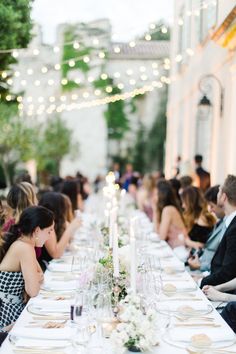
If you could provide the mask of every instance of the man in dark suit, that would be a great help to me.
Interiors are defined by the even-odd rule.
[[[224,283],[236,277],[236,176],[228,175],[223,185],[219,188],[218,197],[218,205],[222,207],[225,213],[225,230],[224,235],[214,256],[211,263],[211,274],[208,276],[202,279],[201,286],[202,287],[205,285],[216,285]]]
[[[194,159],[196,168],[195,167],[196,178],[195,185],[201,189],[204,192],[209,188],[211,183],[210,180],[210,173],[203,169],[202,164],[203,159],[202,155],[195,155]]]

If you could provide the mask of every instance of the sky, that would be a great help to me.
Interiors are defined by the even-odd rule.
[[[172,19],[173,13],[174,0],[88,0],[34,0],[32,15],[33,20],[42,25],[43,35],[43,39],[45,43],[54,43],[56,36],[56,26],[60,23],[70,22],[68,23],[85,22],[101,18],[108,18],[111,22],[113,30],[113,41],[128,41],[143,33],[147,30],[150,23],[156,22],[161,18],[166,19],[169,23]]]

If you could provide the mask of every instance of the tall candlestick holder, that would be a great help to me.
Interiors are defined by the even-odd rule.
[[[119,311],[119,306],[118,308],[119,300],[119,295],[121,291],[121,289],[119,285],[120,278],[118,277],[114,277],[114,284],[113,288],[114,300],[114,307],[113,309],[114,315],[116,318]]]

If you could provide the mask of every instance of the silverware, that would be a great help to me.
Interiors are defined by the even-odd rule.
[[[66,354],[65,351],[58,351],[58,349],[32,349],[27,347],[23,347],[21,348],[17,348],[13,349],[13,352],[17,354],[18,353],[22,353],[22,354],[26,353],[31,354],[54,354],[52,353],[61,354]]]
[[[180,321],[184,321],[182,322],[192,320],[194,317],[194,320],[208,321],[211,322],[215,320],[216,319],[212,317],[202,316],[195,316],[187,317],[183,315],[177,315],[173,314],[171,315]]]
[[[203,299],[199,298],[191,298],[193,297],[186,298],[188,297],[184,298],[172,298],[168,297],[167,299],[161,299],[160,301],[164,302],[165,301],[203,301]]]
[[[56,316],[44,315],[40,316],[41,315],[37,316],[32,316],[33,320],[69,320],[69,316]]]
[[[236,351],[230,351],[223,349],[210,349],[212,348],[204,349],[200,349],[194,350],[187,348],[186,347],[186,351],[190,354],[235,354],[236,352]]]
[[[222,327],[222,325],[213,323],[184,323],[178,324],[178,323],[173,326],[178,327]]]

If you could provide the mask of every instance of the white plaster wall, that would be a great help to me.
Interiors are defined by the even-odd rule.
[[[171,76],[174,80],[171,84],[169,89],[168,110],[167,144],[166,155],[166,175],[171,176],[173,167],[175,163],[176,155],[181,154],[183,160],[183,164],[191,163],[195,153],[196,139],[196,127],[197,105],[201,96],[198,85],[200,78],[204,75],[211,73],[217,76],[221,82],[225,90],[224,109],[224,117],[220,118],[219,99],[219,89],[217,83],[210,81],[212,88],[209,92],[208,95],[213,105],[212,116],[210,159],[209,164],[205,167],[210,170],[212,177],[212,183],[221,183],[228,172],[236,174],[236,166],[235,159],[236,143],[235,134],[236,94],[235,78],[236,68],[236,55],[221,47],[212,41],[208,41],[201,46],[195,49],[195,55],[189,59],[188,63],[179,74],[177,68],[177,63],[173,60],[176,55],[177,39],[177,14],[175,16],[175,26],[173,30],[173,42],[171,48],[172,65]],[[235,1],[229,0],[223,2],[219,1],[219,7],[218,26],[221,23],[235,4]],[[175,1],[176,14],[184,1]],[[184,122],[183,129],[179,129],[181,119]],[[180,141],[182,146],[177,146]]]

